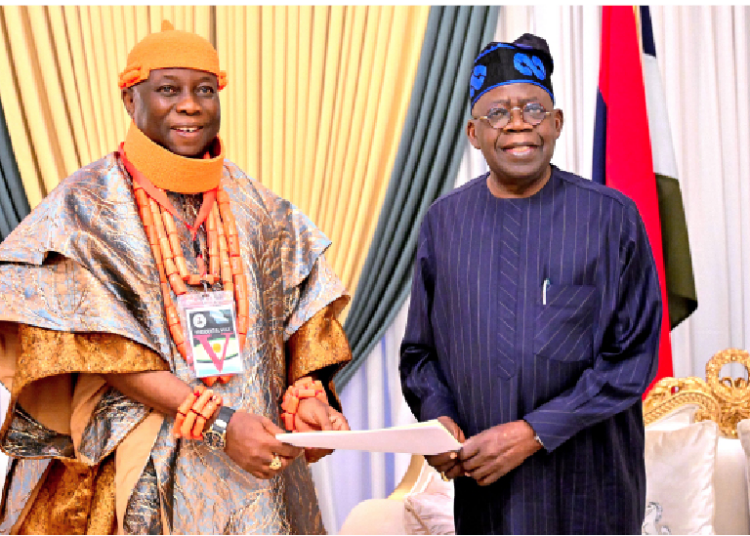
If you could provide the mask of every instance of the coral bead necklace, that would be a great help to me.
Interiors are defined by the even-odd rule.
[[[204,202],[194,226],[187,224],[195,238],[198,228],[205,222],[208,251],[208,267],[199,251],[196,257],[200,274],[190,273],[181,246],[172,208],[164,192],[152,184],[129,163],[122,151],[120,155],[133,180],[133,188],[140,217],[142,221],[156,262],[169,330],[178,351],[185,360],[189,360],[186,336],[176,306],[171,297],[170,288],[177,296],[187,294],[187,286],[212,285],[220,281],[224,290],[233,292],[236,305],[236,318],[240,349],[243,349],[249,325],[249,306],[247,280],[241,257],[236,223],[230,209],[230,198],[219,185],[217,191],[204,194]],[[201,379],[211,387],[217,378],[225,384],[232,376],[214,376]],[[147,189],[156,194],[150,196]],[[161,198],[161,203],[154,198]]]

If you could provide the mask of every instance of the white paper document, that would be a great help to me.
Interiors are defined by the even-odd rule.
[[[275,437],[282,442],[301,447],[309,447],[333,449],[360,450],[376,452],[387,452],[431,455],[460,450],[461,444],[436,420],[404,426],[374,430],[354,431],[327,431],[279,434]]]

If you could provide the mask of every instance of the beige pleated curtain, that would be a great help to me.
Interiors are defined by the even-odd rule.
[[[217,47],[222,65],[226,65],[230,80],[223,94],[223,110],[235,110],[224,116],[223,131],[229,154],[242,167],[280,195],[292,201],[334,241],[327,257],[349,289],[354,289],[372,237],[397,150],[419,58],[429,7],[357,6],[314,7],[310,6],[216,7]]]
[[[0,95],[27,197],[32,209],[68,174],[114,150],[124,137],[129,121],[121,102],[116,79],[132,46],[150,32],[159,31],[162,19],[170,19],[176,28],[196,32],[216,45],[222,67],[228,72],[229,84],[222,94],[222,133],[229,159],[305,212],[335,243],[326,255],[348,288],[354,289],[372,237],[395,157],[418,63],[429,7],[383,6],[187,6],[1,6],[0,11],[0,72],[11,74],[0,86]]]

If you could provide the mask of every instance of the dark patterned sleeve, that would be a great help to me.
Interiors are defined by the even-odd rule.
[[[434,257],[432,253],[431,235],[428,220],[429,214],[421,225],[414,272],[410,304],[405,335],[400,348],[400,371],[402,387],[406,401],[418,421],[426,421],[442,416],[448,416],[456,422],[459,421],[455,401],[439,363],[434,340],[434,330],[439,327],[433,326],[431,315],[434,287]]]
[[[586,370],[575,385],[523,417],[540,437],[547,451],[552,451],[578,432],[627,409],[641,400],[642,395],[656,374],[662,312],[661,294],[657,271],[643,222],[634,205],[630,205],[624,212],[621,239],[611,246],[610,255],[617,258],[620,269],[608,323],[605,327],[602,350],[595,358],[594,366]]]

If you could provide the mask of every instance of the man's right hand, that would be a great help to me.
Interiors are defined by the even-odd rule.
[[[274,435],[286,432],[268,418],[238,410],[231,418],[227,428],[225,453],[244,470],[261,479],[269,479],[281,472],[298,456],[304,452],[302,448],[292,446],[281,442],[276,439]],[[276,470],[269,468],[276,454],[282,462],[281,469]]]
[[[228,425],[225,451],[230,458],[242,468],[258,478],[265,479],[271,478],[287,467],[304,450],[276,440],[275,435],[285,432],[267,418],[240,410],[233,414]],[[104,375],[107,382],[125,395],[166,415],[174,416],[182,402],[193,392],[192,388],[169,371],[150,371],[146,372]],[[276,470],[270,469],[269,465],[274,460],[274,455],[278,455],[281,462],[281,468]]]
[[[463,476],[464,472],[462,468],[461,462],[456,452],[448,452],[430,456],[425,456],[427,463],[433,467],[445,477],[449,479],[454,479],[459,476]],[[465,437],[463,432],[457,424],[450,417],[442,416],[437,419],[460,443],[465,443]]]

